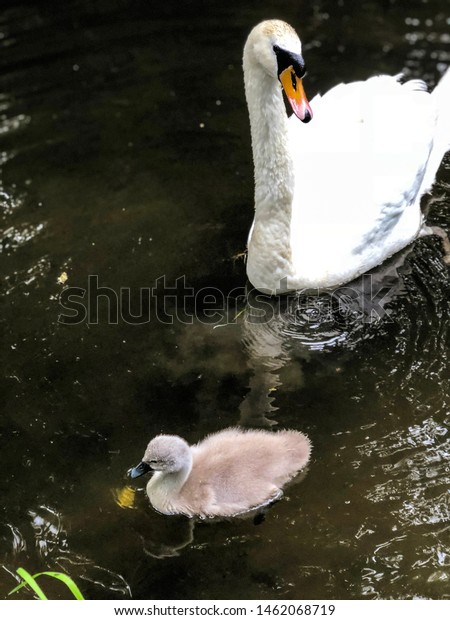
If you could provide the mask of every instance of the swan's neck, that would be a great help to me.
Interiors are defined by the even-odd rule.
[[[290,240],[290,229],[295,176],[288,131],[288,118],[286,113],[280,84],[277,79],[270,76],[244,52],[244,69],[245,89],[250,118],[255,180],[255,218],[249,253],[253,251],[259,256],[270,253],[271,269],[287,277],[291,272]],[[283,241],[279,247],[277,240]]]
[[[182,469],[175,472],[157,471],[150,480],[147,485],[147,492],[154,507],[161,512],[176,512],[171,508],[173,500],[176,500],[180,492],[191,472],[193,463],[192,455],[190,452],[189,457]]]

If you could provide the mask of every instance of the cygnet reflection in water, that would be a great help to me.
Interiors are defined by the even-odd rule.
[[[283,486],[294,478],[296,474],[306,466],[310,458],[311,444],[305,434],[292,430],[282,430],[274,433],[262,430],[243,430],[236,428],[229,428],[209,436],[192,447],[178,435],[160,435],[151,440],[147,447],[142,462],[129,472],[131,477],[135,478],[149,471],[156,471],[147,485],[147,493],[154,508],[165,514],[183,514],[189,517],[232,517],[245,514],[273,503],[281,497]]]

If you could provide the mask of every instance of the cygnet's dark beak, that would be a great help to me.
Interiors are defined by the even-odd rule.
[[[143,475],[151,471],[151,469],[150,465],[142,461],[136,466],[135,467],[128,470],[128,474],[131,479],[134,479]]]

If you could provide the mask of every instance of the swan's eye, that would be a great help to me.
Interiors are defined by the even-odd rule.
[[[296,75],[294,71],[291,71],[291,76],[292,86],[294,90],[295,91],[297,87],[297,79]]]

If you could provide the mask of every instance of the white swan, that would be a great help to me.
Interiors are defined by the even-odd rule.
[[[303,88],[304,63],[301,53],[301,43],[295,31],[279,19],[261,22],[252,30],[244,47],[243,64],[246,97],[249,111],[255,175],[255,216],[248,240],[247,274],[254,287],[268,294],[304,289],[337,287],[376,266],[411,242],[424,230],[419,198],[431,187],[442,158],[450,146],[450,69],[430,95],[422,81],[414,80],[402,84],[399,76],[376,76],[365,81],[338,85],[322,96],[318,95],[308,104]],[[289,118],[286,113],[282,89],[295,113]]]
[[[229,428],[209,436],[198,444],[191,446],[181,437],[174,435],[160,435],[151,440],[147,447],[142,462],[128,473],[135,478],[151,470],[155,471],[147,486],[147,493],[154,508],[163,514],[183,514],[190,517],[227,517],[236,516],[270,504],[282,495],[282,487],[307,465],[310,456],[311,446],[309,439],[302,433],[291,430],[280,431],[275,433],[262,430],[243,430],[236,428]]]

